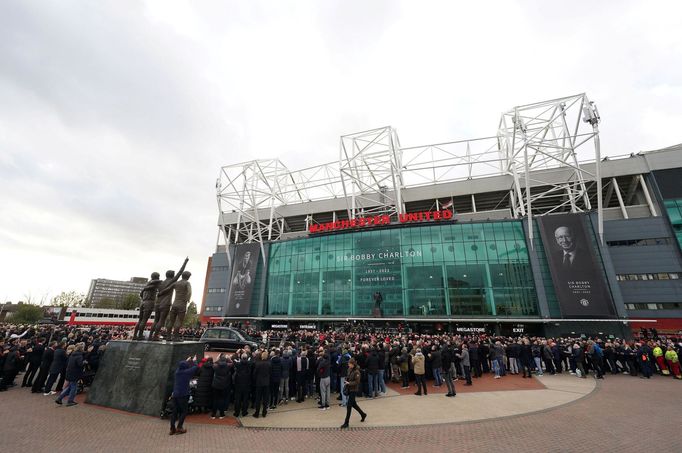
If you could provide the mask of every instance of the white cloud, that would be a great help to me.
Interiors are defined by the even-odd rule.
[[[291,169],[337,159],[338,135],[386,125],[397,126],[403,146],[493,135],[500,113],[517,105],[586,91],[598,104],[604,121],[601,126],[604,154],[616,155],[680,143],[682,83],[682,6],[677,2],[641,2],[549,4],[545,2],[309,2],[61,2],[57,4],[30,2],[5,2],[0,17],[0,178],[2,184],[0,244],[4,282],[0,297],[15,301],[27,294],[57,294],[64,289],[86,291],[91,277],[125,278],[178,267],[185,255],[190,255],[195,294],[201,294],[206,259],[213,251],[216,232],[215,178],[220,166],[249,159],[280,157]]]

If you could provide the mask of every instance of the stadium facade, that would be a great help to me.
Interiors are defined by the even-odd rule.
[[[292,172],[279,160],[259,160],[223,167],[217,182],[219,240],[209,263],[201,315],[204,321],[228,320],[256,324],[264,328],[316,328],[354,321],[393,326],[401,325],[424,331],[555,334],[590,333],[621,336],[644,328],[656,328],[660,333],[682,331],[682,146],[601,158],[598,124],[600,115],[585,94],[515,107],[502,115],[495,136],[407,148],[400,146],[396,129],[386,127],[341,137],[339,161]]]

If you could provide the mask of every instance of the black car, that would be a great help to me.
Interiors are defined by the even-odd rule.
[[[199,341],[204,343],[204,348],[206,351],[215,350],[235,351],[244,348],[247,344],[251,349],[255,349],[259,346],[257,340],[250,337],[243,332],[237,329],[225,327],[214,327],[206,330]]]

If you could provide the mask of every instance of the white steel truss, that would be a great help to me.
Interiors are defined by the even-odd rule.
[[[393,215],[404,213],[404,208],[401,197],[403,187],[402,172],[402,155],[396,131],[390,126],[344,136],[340,139],[340,173],[347,204],[348,218],[354,218],[358,215],[379,214]]]
[[[585,94],[572,96],[516,107],[502,115],[498,129],[498,135],[503,166],[501,170],[515,178],[511,193],[512,209],[516,217],[527,217],[529,224],[529,234],[532,240],[532,215],[546,215],[570,206],[570,212],[586,212],[593,209],[588,192],[590,185],[596,183],[600,239],[602,235],[601,187],[600,178],[600,156],[597,125],[600,119],[594,104],[590,102]],[[578,151],[585,151],[580,154],[595,160],[595,169],[591,172],[579,164]],[[562,171],[566,176],[559,178],[547,178],[552,171]],[[533,187],[543,188],[534,194]]]
[[[496,136],[413,147],[401,148],[396,130],[390,126],[342,136],[340,140],[340,156],[338,161],[294,171],[289,170],[280,160],[258,160],[222,167],[216,184],[220,233],[226,243],[277,241],[289,228],[280,210],[283,206],[300,205],[314,201],[344,198],[348,218],[379,214],[394,216],[405,212],[403,192],[408,188],[447,183],[481,177],[506,175],[512,179],[509,195],[511,214],[518,218],[549,214],[556,212],[584,212],[596,209],[598,213],[600,237],[602,232],[601,209],[601,184],[597,184],[596,207],[589,195],[590,186],[600,180],[600,159],[598,126],[599,114],[584,93],[547,101],[515,107],[502,115]],[[594,162],[589,172],[578,162],[586,160]]]

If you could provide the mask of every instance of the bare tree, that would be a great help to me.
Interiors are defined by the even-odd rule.
[[[62,292],[57,296],[52,299],[52,304],[54,305],[68,307],[82,307],[86,306],[86,298],[84,294],[73,291],[67,292]]]

